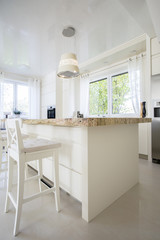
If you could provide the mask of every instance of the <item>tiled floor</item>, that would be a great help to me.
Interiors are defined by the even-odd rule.
[[[89,224],[81,219],[81,204],[71,197],[62,191],[61,192],[61,212],[57,213],[55,209],[55,203],[53,194],[35,200],[24,205],[22,215],[20,227],[20,232],[16,239],[47,240],[117,240],[160,240],[160,165],[153,164],[145,160],[140,160],[139,166],[140,172],[140,183],[130,190]],[[4,208],[6,185],[6,174],[2,173],[0,175],[0,240],[10,240],[14,238],[12,235],[15,213],[12,205],[8,214],[4,214]],[[34,181],[30,187],[26,184],[26,194],[31,191],[35,191],[38,186]]]

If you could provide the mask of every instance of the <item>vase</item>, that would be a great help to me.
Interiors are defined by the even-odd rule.
[[[141,102],[141,117],[144,118],[146,117],[146,102]]]

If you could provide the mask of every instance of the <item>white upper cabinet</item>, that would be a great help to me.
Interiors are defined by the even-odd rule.
[[[152,75],[155,75],[160,74],[160,44],[157,39],[158,38],[153,38],[151,41],[151,47],[152,63]]]
[[[151,55],[155,55],[160,54],[160,43],[159,43],[157,38],[153,38],[151,41]]]

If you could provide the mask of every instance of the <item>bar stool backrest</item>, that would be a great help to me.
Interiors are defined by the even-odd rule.
[[[17,153],[21,153],[22,152],[24,148],[23,141],[21,133],[19,124],[19,120],[17,119],[8,119],[6,122],[7,138],[7,144],[8,148],[9,148],[16,151]]]

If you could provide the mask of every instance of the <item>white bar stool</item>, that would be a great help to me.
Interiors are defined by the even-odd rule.
[[[1,166],[7,163],[7,161],[2,161],[3,153],[5,150],[5,154],[6,156],[7,146],[7,138],[6,131],[4,130],[0,130],[0,172],[5,171],[8,169]]]
[[[55,193],[55,197],[56,209],[58,213],[60,211],[60,207],[59,184],[59,174],[58,151],[59,147],[60,149],[61,144],[53,141],[49,141],[44,139],[29,139],[23,140],[20,130],[19,122],[14,119],[10,120],[7,120],[6,128],[7,130],[8,152],[8,171],[9,169],[8,183],[6,197],[5,212],[8,212],[9,208],[9,202],[11,201],[14,206],[16,210],[15,222],[14,227],[14,231],[13,233],[15,237],[19,231],[20,220],[22,208],[23,204],[41,196],[42,195],[47,194],[53,192]],[[37,193],[26,198],[24,198],[24,187],[25,177],[24,179],[25,173],[25,165],[28,161],[39,160],[39,168],[38,175],[30,178],[30,180],[35,179],[39,179],[39,186],[40,192]],[[54,160],[54,187],[41,191],[41,182],[40,182],[42,175],[42,158],[47,158],[51,156]],[[17,162],[18,171],[17,194],[17,200],[16,202],[12,194],[12,188],[13,166],[13,159]]]

